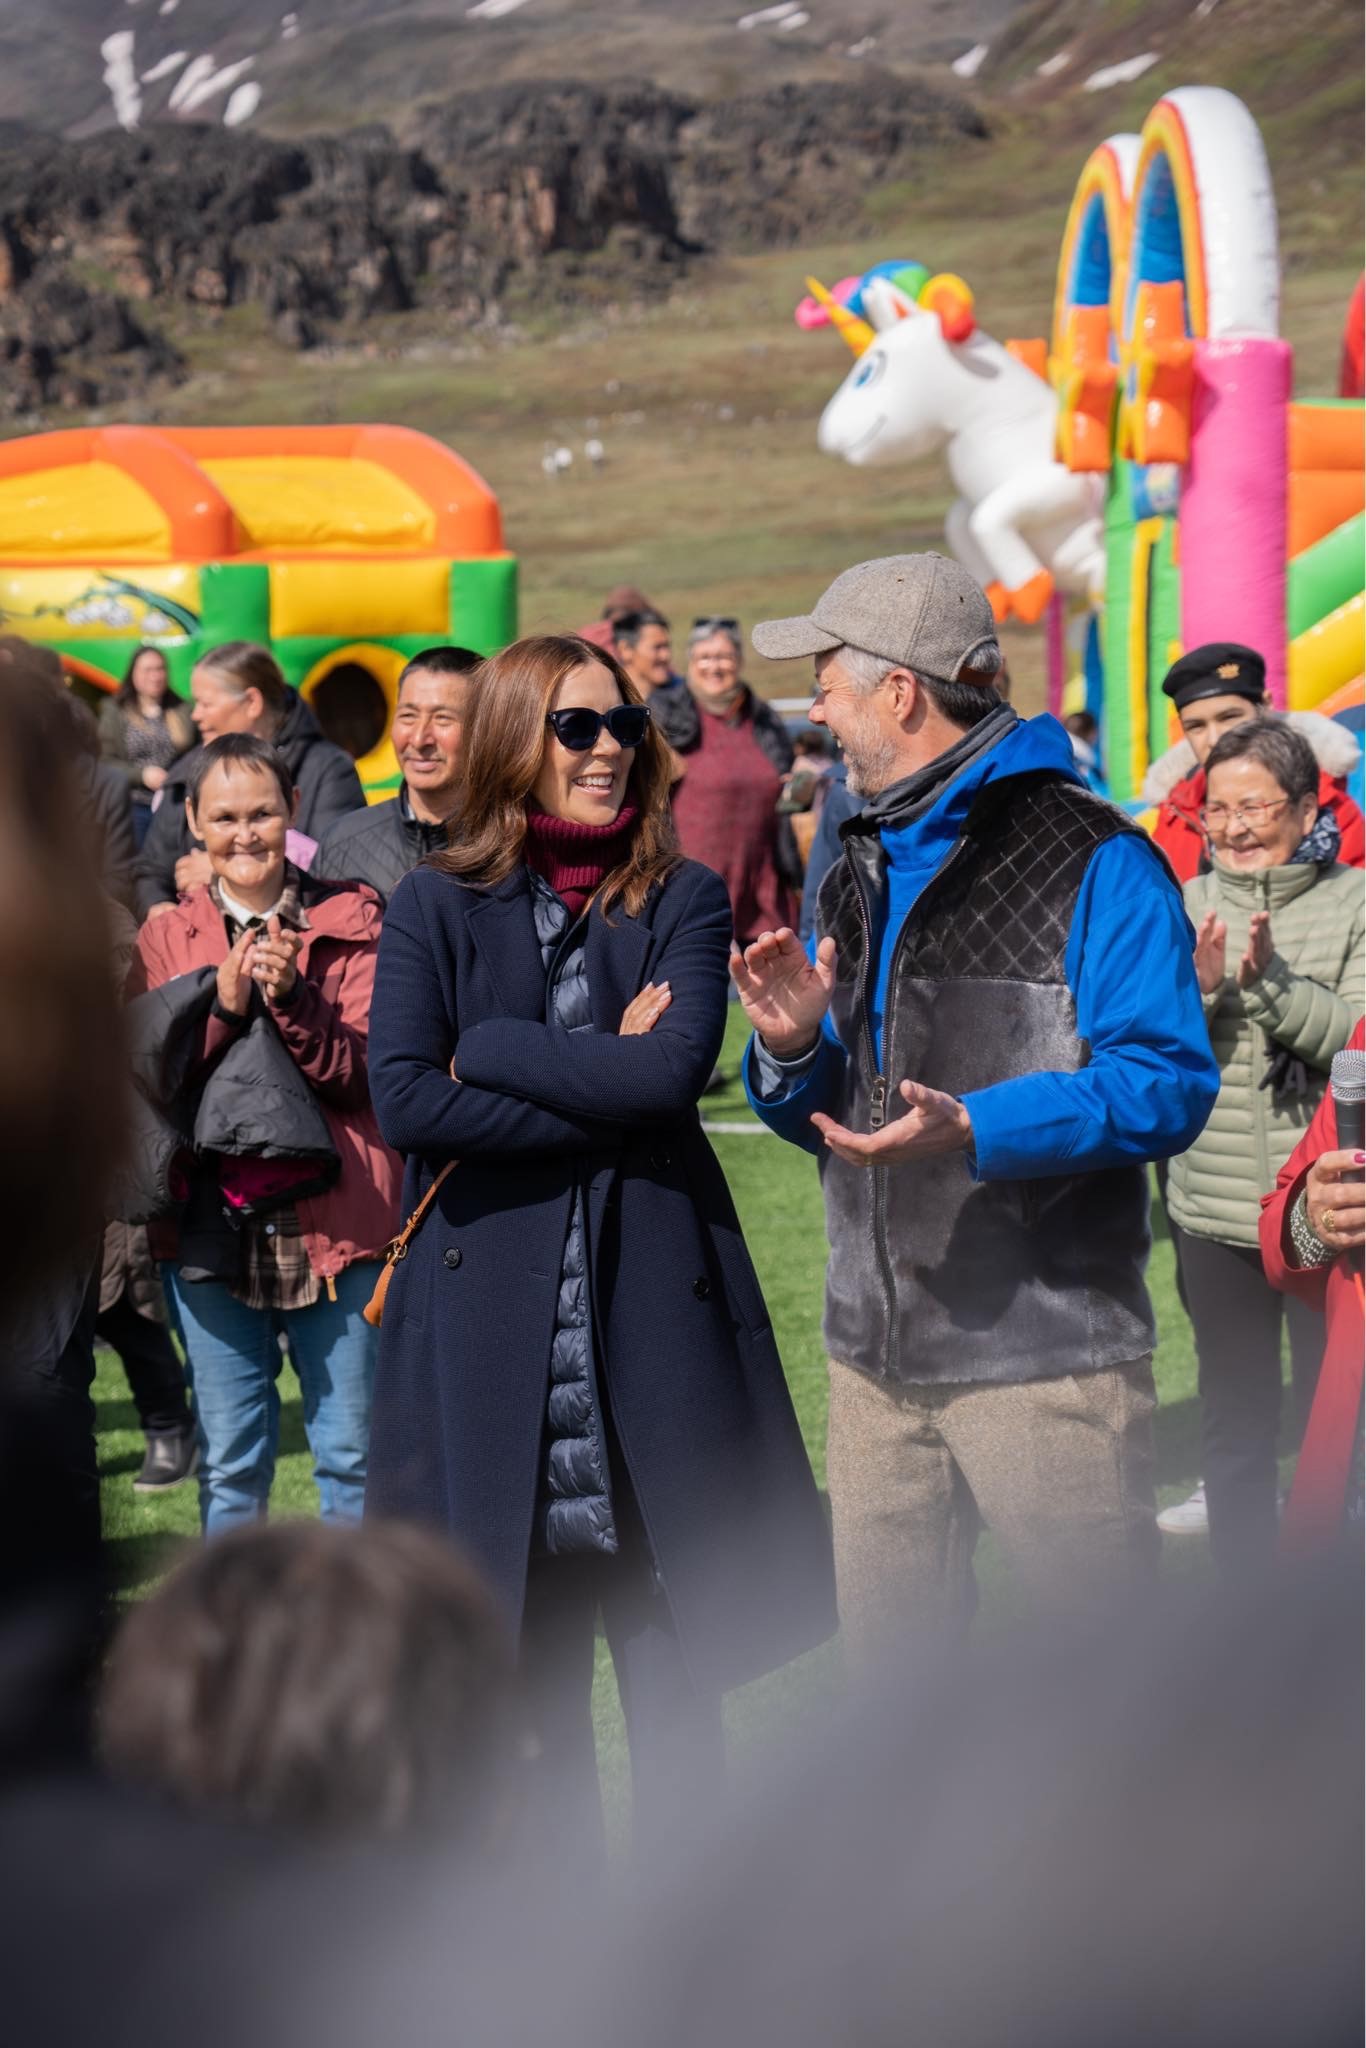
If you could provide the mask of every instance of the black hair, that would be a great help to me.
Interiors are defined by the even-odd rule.
[[[947,681],[922,675],[919,671],[912,671],[946,720],[965,730],[969,730],[1000,706],[1002,700],[992,679],[985,679],[981,682]]]
[[[633,647],[637,645],[641,632],[647,627],[657,627],[670,631],[669,622],[662,613],[652,608],[645,608],[619,614],[612,621],[614,639],[619,645]]]
[[[1272,716],[1245,721],[1229,729],[1214,745],[1205,762],[1206,788],[1214,768],[1236,759],[1250,757],[1265,766],[1291,801],[1318,795],[1320,773],[1317,758],[1304,736],[1282,719]]]
[[[484,657],[476,652],[460,646],[442,645],[423,650],[409,659],[400,673],[397,687],[399,692],[411,674],[421,671],[442,675],[466,676],[482,664]]]
[[[187,792],[192,809],[197,811],[203,785],[214,768],[230,764],[235,767],[263,771],[273,776],[283,796],[287,810],[292,810],[295,793],[293,778],[281,754],[273,744],[254,735],[245,733],[228,733],[197,750],[187,780]]]

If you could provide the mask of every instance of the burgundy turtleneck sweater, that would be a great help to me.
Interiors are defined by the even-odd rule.
[[[636,807],[625,802],[614,820],[602,825],[587,825],[560,818],[528,805],[525,856],[528,865],[544,878],[561,897],[577,919],[609,873],[623,863],[639,813]]]

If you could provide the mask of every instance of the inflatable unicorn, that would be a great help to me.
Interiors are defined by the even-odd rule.
[[[913,461],[943,450],[957,496],[946,518],[949,548],[985,588],[997,617],[1037,622],[1056,589],[1095,602],[1104,585],[1103,479],[1070,471],[1054,458],[1057,398],[1045,379],[975,325],[972,294],[960,278],[893,261],[827,291],[813,279],[796,317],[802,328],[833,324],[859,360],[824,409],[817,437],[822,451],[859,465]]]

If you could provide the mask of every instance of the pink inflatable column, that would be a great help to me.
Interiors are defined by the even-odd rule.
[[[1277,706],[1285,704],[1287,639],[1286,579],[1288,459],[1286,410],[1291,394],[1292,349],[1278,338],[1234,337],[1197,342],[1190,456],[1180,499],[1181,636],[1186,650],[1210,641],[1236,640],[1264,654],[1269,692]]]

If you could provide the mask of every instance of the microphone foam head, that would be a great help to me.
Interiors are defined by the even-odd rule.
[[[1360,1103],[1366,1100],[1366,1050],[1343,1050],[1333,1056],[1330,1071],[1330,1087],[1335,1102]]]

